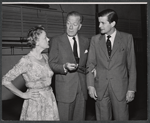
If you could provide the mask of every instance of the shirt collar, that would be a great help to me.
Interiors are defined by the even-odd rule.
[[[110,35],[111,37],[109,38],[114,38],[116,34],[116,28],[115,31]],[[109,35],[105,34],[106,40],[107,38],[107,36]]]
[[[71,38],[71,41],[73,37],[75,37],[77,41],[78,36],[77,35],[77,34],[74,36],[72,37],[67,35],[67,36],[69,39],[70,40]]]

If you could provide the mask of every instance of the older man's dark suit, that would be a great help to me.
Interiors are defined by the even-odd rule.
[[[106,43],[105,35],[98,34],[98,35],[92,37],[87,64],[87,66],[90,68],[87,70],[91,71],[94,67],[96,70],[97,74],[95,80],[91,72],[90,71],[87,75],[87,85],[90,86],[94,86],[96,90],[98,96],[98,100],[102,100],[107,88],[109,84],[110,85],[112,89],[114,94],[118,101],[125,99],[127,91],[129,90],[134,91],[136,91],[136,69],[135,60],[134,47],[132,35],[125,33],[117,31],[113,47],[110,58],[109,58],[107,50]],[[122,118],[124,117],[123,115]]]
[[[70,43],[66,33],[62,34],[64,35],[57,36],[51,39],[50,49],[49,56],[49,63],[51,68],[55,73],[55,84],[56,94],[56,98],[58,102],[67,103],[71,103],[74,101],[75,101],[77,93],[81,92],[83,95],[83,99],[86,100],[87,98],[87,89],[85,71],[86,73],[86,67],[87,55],[89,53],[84,51],[88,51],[89,45],[89,40],[86,38],[80,35],[78,35],[79,40],[80,54],[79,67],[77,70],[77,71],[65,73],[64,71],[63,64],[68,63],[66,62],[72,63],[76,63],[73,52],[72,51]],[[85,113],[85,109],[83,109],[81,113],[80,110],[76,111],[77,114],[72,114],[76,117],[75,120],[84,120]],[[59,112],[63,112],[64,117],[68,117],[69,116],[64,116],[68,114],[67,110],[61,111],[59,110],[61,110],[58,105]],[[86,108],[84,107],[80,107],[80,103],[79,105],[79,109]],[[80,116],[77,115],[79,114]]]

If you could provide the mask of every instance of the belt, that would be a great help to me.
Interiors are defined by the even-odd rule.
[[[43,91],[47,91],[52,89],[51,86],[46,86],[48,87],[40,88],[28,88],[28,90],[32,90]]]
[[[85,74],[87,73],[87,69],[86,68],[82,66],[78,66],[77,72]]]

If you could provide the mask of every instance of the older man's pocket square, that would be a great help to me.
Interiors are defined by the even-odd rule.
[[[118,51],[121,52],[122,52],[126,49],[122,48]]]
[[[84,54],[89,52],[88,51],[88,50],[85,50]]]

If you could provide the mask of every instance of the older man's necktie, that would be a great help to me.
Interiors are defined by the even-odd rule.
[[[79,59],[77,49],[77,43],[75,37],[73,37],[74,42],[73,49],[74,56],[76,60],[77,63],[79,63]]]
[[[106,44],[109,57],[110,57],[111,53],[111,44],[110,37],[112,36],[108,35],[107,37],[107,41]]]

